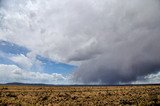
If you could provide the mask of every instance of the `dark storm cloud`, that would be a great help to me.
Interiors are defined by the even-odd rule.
[[[80,59],[78,60],[88,59],[88,61],[83,62],[74,74],[73,79],[76,81],[87,83],[96,83],[96,82],[109,84],[126,83],[131,82],[150,74],[157,73],[160,69],[160,41],[160,15],[159,11],[160,7],[159,1],[157,0],[150,1],[150,0],[145,1],[141,1],[135,0],[137,1],[124,1],[118,2],[117,0],[115,4],[110,3],[112,8],[107,8],[103,10],[101,14],[97,14],[96,17],[102,17],[100,18],[94,19],[98,21],[92,21],[91,25],[88,31],[91,32],[90,34],[95,36],[97,41],[95,48],[100,51],[88,52],[88,57]],[[97,56],[91,59],[90,56],[95,55],[96,52]],[[87,53],[87,47],[85,52],[83,49],[84,54]],[[87,25],[82,22],[85,27]],[[77,55],[78,58],[82,55]],[[90,46],[92,48],[94,48],[91,44]],[[109,9],[111,11],[108,13]],[[91,21],[92,17],[89,21]],[[103,15],[103,17],[100,16]]]

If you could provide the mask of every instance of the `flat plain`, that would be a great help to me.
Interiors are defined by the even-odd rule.
[[[122,106],[126,105],[141,106],[160,106],[160,85],[155,85],[135,86],[26,86],[4,85],[0,85],[0,106],[108,106],[117,106],[121,105]]]

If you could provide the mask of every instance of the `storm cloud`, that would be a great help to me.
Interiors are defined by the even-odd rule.
[[[33,54],[39,54],[55,61],[78,65],[72,76],[72,80],[78,83],[94,83],[109,84],[128,83],[145,78],[145,76],[158,73],[160,69],[160,1],[158,0],[99,0],[66,0],[62,1],[54,0],[50,1],[36,0],[17,0],[17,2],[10,0],[7,1],[1,0],[0,11],[1,18],[0,33],[0,39],[6,40],[29,48]]]
[[[89,53],[87,48],[83,52],[87,51],[90,55],[85,55],[86,59],[90,56],[95,55],[96,47],[99,52],[96,57],[84,62],[77,70],[74,74],[74,80],[87,83],[93,83],[97,82],[105,84],[109,84],[126,83],[134,81],[145,76],[149,74],[156,73],[159,71],[160,67],[160,41],[159,43],[160,37],[160,14],[158,11],[160,8],[159,0],[136,1],[117,1],[109,7],[110,6],[105,5],[106,9],[104,9],[100,15],[97,15],[97,21],[91,23],[97,25],[91,25],[90,27],[93,37],[97,37],[95,47],[90,46],[90,48],[95,48],[90,51]],[[93,53],[92,50],[95,50]],[[97,22],[100,21],[101,23]]]

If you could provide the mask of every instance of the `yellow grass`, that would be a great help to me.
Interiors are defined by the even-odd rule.
[[[125,105],[133,105],[138,106],[136,105],[143,106],[149,106],[160,105],[160,86],[108,86],[58,86],[54,86],[50,87],[44,86],[2,86],[1,84],[0,89],[0,106],[10,105],[11,106],[44,106],[42,105],[49,106],[104,106],[108,105],[110,106],[115,105],[119,106],[120,105],[124,106]]]

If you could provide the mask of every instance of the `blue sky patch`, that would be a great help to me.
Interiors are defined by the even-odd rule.
[[[71,65],[63,63],[53,61],[47,58],[43,57],[39,55],[37,57],[35,57],[43,63],[43,66],[42,66],[45,71],[45,72],[50,73],[54,73],[67,74],[71,72],[71,70],[72,72],[74,68],[77,68],[73,65]]]
[[[7,65],[16,64],[14,62],[7,58],[0,55],[0,64],[9,64]]]
[[[54,61],[49,59],[45,57],[43,57],[39,55],[37,55],[36,58],[38,60],[43,63],[42,64],[38,69],[37,67],[34,63],[30,70],[39,71],[43,71],[43,72],[51,74],[54,73],[64,74],[65,75],[71,73],[76,67],[73,65],[71,65],[67,64]],[[22,54],[26,56],[26,54],[30,52],[30,50],[22,46],[20,46],[16,44],[10,42],[4,41],[0,41],[0,52],[6,55],[1,55],[0,53],[0,64],[13,64],[19,66],[17,67],[24,68],[22,67],[16,63],[9,59],[9,56],[14,56]]]
[[[10,42],[4,41],[0,41],[0,51],[1,51],[8,54],[17,54],[15,55],[19,54],[23,54],[25,55],[30,51],[28,49],[22,46],[20,46],[16,44]]]

